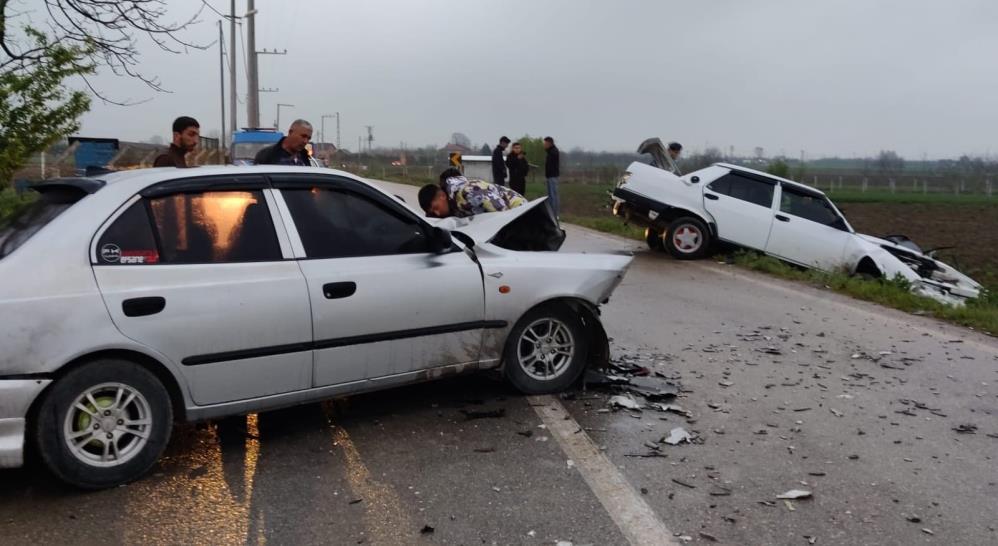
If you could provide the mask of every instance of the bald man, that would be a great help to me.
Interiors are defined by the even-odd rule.
[[[313,130],[312,126],[307,120],[297,119],[290,126],[286,136],[281,138],[276,144],[264,148],[259,151],[254,160],[255,164],[263,165],[311,166],[306,146],[311,140]]]

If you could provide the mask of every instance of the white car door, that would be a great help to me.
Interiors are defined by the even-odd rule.
[[[781,184],[779,210],[774,215],[774,221],[769,242],[766,248],[767,253],[804,266],[828,270],[842,265],[846,246],[854,236],[843,218],[825,197],[819,193],[787,184]]]
[[[713,217],[716,222],[718,238],[744,247],[760,250],[765,250],[773,220],[773,209],[775,189],[775,182],[748,174],[737,172],[730,172],[705,186],[703,191],[704,207]]]
[[[304,278],[292,257],[286,231],[276,230],[271,210],[275,210],[265,177],[181,179],[155,186],[137,196],[98,232],[92,250],[93,270],[113,322],[123,334],[179,364],[194,401],[201,406],[300,390],[311,387],[311,327],[310,306]]]
[[[312,307],[314,346],[314,386],[327,386],[365,380],[400,378],[426,369],[478,362],[484,328],[501,326],[485,322],[483,283],[480,267],[466,254],[458,249],[440,254],[430,252],[430,226],[402,205],[360,182],[327,175],[291,175],[271,177],[282,198],[281,211],[292,220],[286,224],[307,283]]]

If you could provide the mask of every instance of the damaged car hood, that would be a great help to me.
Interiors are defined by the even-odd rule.
[[[428,219],[433,225],[449,231],[463,233],[479,244],[490,243],[511,250],[557,251],[565,240],[565,232],[560,227],[546,196],[506,211],[479,214],[463,218],[453,217],[441,219]]]
[[[974,299],[979,297],[983,288],[980,284],[951,266],[928,255],[886,239],[857,233],[856,238],[863,247],[862,251],[873,260],[886,279],[891,279],[900,276],[912,284],[912,291],[948,305],[963,305],[967,299]]]

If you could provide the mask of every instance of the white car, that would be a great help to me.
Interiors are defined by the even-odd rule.
[[[667,164],[666,151],[660,140],[654,137],[642,143],[637,152],[652,155],[652,164],[637,162],[631,164],[613,192],[613,213],[629,222],[646,227],[646,241],[652,249],[665,249],[677,259],[694,259],[704,257],[715,240],[762,252],[804,267],[828,270],[844,269],[850,273],[889,278],[902,277],[910,283],[913,291],[945,303],[960,305],[968,298],[978,298],[982,287],[972,279],[925,253],[904,236],[895,236],[884,239],[856,233],[833,203],[820,191],[799,183],[736,165],[720,163],[680,177],[659,167]]]
[[[608,343],[597,312],[623,277],[631,256],[520,251],[516,248],[556,249],[564,238],[540,200],[510,211],[476,217],[454,234],[426,222],[396,198],[348,173],[325,169],[266,166],[145,169],[86,178],[45,181],[34,187],[41,195],[33,205],[0,224],[0,468],[22,465],[25,441],[33,441],[44,463],[62,480],[83,488],[110,487],[139,477],[153,465],[168,442],[172,423],[258,411],[496,367],[522,393],[561,391],[575,382],[588,364],[608,360]],[[541,244],[524,238],[531,232],[546,234]]]

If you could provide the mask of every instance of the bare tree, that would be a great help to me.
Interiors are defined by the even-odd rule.
[[[891,177],[895,177],[903,171],[905,162],[903,158],[898,155],[895,151],[887,150],[882,150],[878,155],[875,163],[878,169],[886,176]]]
[[[76,61],[82,66],[110,69],[114,74],[140,80],[155,91],[165,91],[159,78],[140,69],[139,44],[149,40],[164,51],[180,53],[190,48],[202,49],[206,46],[189,42],[182,37],[183,31],[196,22],[207,4],[203,1],[200,8],[190,17],[177,22],[167,21],[167,0],[42,0],[40,7],[28,10],[19,0],[0,0],[0,73],[25,73],[44,62],[51,47],[58,44],[69,50],[79,51],[80,58]],[[87,75],[81,75],[93,94],[108,102],[122,104],[109,99],[91,85]],[[34,28],[31,23],[42,24],[46,28]]]

